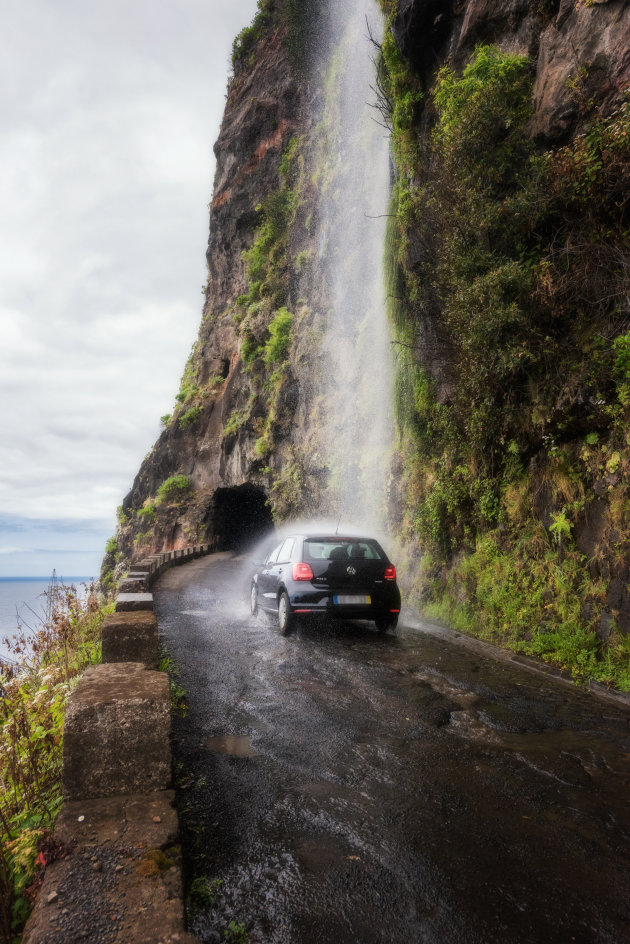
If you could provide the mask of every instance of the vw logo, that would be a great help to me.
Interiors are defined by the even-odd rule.
[[[347,569],[347,574],[353,576],[357,574],[356,568],[352,566],[348,566]]]

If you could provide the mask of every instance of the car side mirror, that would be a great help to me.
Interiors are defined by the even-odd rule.
[[[251,560],[251,562],[255,567],[259,567],[263,565],[264,565],[265,561],[262,559],[260,559],[255,558]]]

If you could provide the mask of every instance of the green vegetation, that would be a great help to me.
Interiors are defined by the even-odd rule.
[[[293,517],[297,517],[305,507],[314,506],[310,488],[309,477],[302,458],[294,448],[291,460],[285,463],[283,468],[276,478],[271,489],[271,498],[274,520],[279,521]]]
[[[250,26],[244,27],[234,40],[232,50],[232,65],[235,70],[242,64],[251,60],[254,48],[259,40],[268,21],[269,13],[272,4],[271,0],[258,0],[258,9]]]
[[[179,681],[179,669],[171,653],[162,648],[158,670],[167,673],[169,677],[171,704],[173,711],[179,712],[182,716],[186,715],[188,709],[187,700],[187,693]]]
[[[238,298],[235,319],[241,339],[241,358],[251,375],[254,391],[247,409],[233,412],[224,428],[224,436],[234,435],[250,417],[256,400],[264,402],[265,417],[256,419],[254,427],[258,437],[255,447],[255,455],[262,460],[272,452],[281,393],[288,374],[288,362],[292,344],[294,315],[286,307],[291,278],[288,247],[289,233],[299,211],[304,180],[304,160],[301,151],[303,141],[297,137],[291,139],[283,154],[280,169],[280,188],[270,193],[258,208],[259,222],[252,247],[244,253],[248,282],[248,291]]]
[[[194,428],[198,423],[203,412],[202,408],[197,406],[189,409],[178,418],[178,422],[179,428],[185,430]]]
[[[268,327],[269,337],[264,347],[263,360],[268,368],[280,364],[287,359],[291,345],[292,335],[293,314],[282,306],[276,313]]]
[[[157,512],[155,502],[149,499],[144,504],[137,512],[137,517],[143,519],[148,523],[152,524],[155,520]]]
[[[86,595],[80,594],[72,587],[63,587],[60,596],[53,598],[50,620],[28,632],[23,628],[11,645],[10,654],[16,664],[0,663],[0,778],[2,785],[0,802],[0,941],[9,944],[18,937],[42,878],[44,867],[68,851],[52,838],[52,831],[61,803],[61,774],[63,721],[68,694],[86,666],[100,662],[100,628],[107,610],[98,606],[91,587]]]
[[[630,253],[625,208],[630,172],[630,102],[605,118],[594,116],[571,145],[537,154],[528,133],[532,75],[528,59],[482,45],[459,76],[446,67],[439,72],[431,97],[423,103],[411,72],[388,33],[383,46],[381,82],[389,107],[398,172],[387,236],[386,256],[390,315],[399,345],[396,410],[406,474],[405,535],[424,549],[423,571],[415,586],[425,609],[462,629],[569,668],[576,678],[589,678],[630,689],[630,659],[609,592],[612,579],[628,583],[628,562],[622,549],[630,534],[628,428],[630,354],[624,307]],[[449,363],[450,376],[435,379],[423,363],[422,336],[428,318]],[[590,507],[596,501],[605,506],[592,561],[584,551]],[[432,130],[420,138],[418,112],[422,106],[432,118]],[[598,559],[612,561],[607,578],[599,577]]]
[[[134,540],[134,545],[137,547],[145,547],[151,544],[153,536],[153,531],[149,529],[144,531],[136,533]]]
[[[159,486],[155,503],[158,504],[174,504],[187,497],[193,487],[190,478],[186,475],[182,474],[178,474],[167,479]]]
[[[180,384],[180,389],[175,398],[178,404],[184,404],[196,397],[199,391],[200,351],[200,344],[198,340],[193,346],[185,367]]]
[[[217,894],[219,893],[223,884],[223,880],[219,879],[210,879],[206,876],[198,876],[191,882],[188,894],[188,909],[191,916],[193,917],[201,911],[213,909],[215,903]]]
[[[231,920],[224,933],[224,941],[228,944],[248,944],[249,940],[249,936],[247,932],[244,924]]]
[[[117,539],[114,535],[106,542],[105,551],[105,555],[102,562],[100,576],[100,585],[104,594],[109,594],[113,592],[114,588],[114,575],[115,567],[123,556],[118,545]],[[128,523],[128,517],[122,512],[122,508],[119,508],[117,516],[119,524],[121,527]]]
[[[247,420],[249,416],[249,410],[233,410],[228,419],[224,427],[223,432],[224,437],[235,436]]]
[[[237,300],[238,307],[247,309],[246,314],[240,313],[240,320],[247,319],[252,320],[263,308],[259,302],[266,300],[268,310],[280,307],[285,303],[289,287],[288,240],[289,227],[295,220],[300,200],[300,192],[303,185],[304,161],[301,151],[303,141],[295,136],[288,144],[283,156],[280,168],[280,189],[270,192],[257,208],[260,220],[252,247],[244,253],[248,279],[248,291]]]

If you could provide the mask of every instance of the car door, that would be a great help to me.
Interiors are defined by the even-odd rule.
[[[279,553],[282,547],[282,542],[272,550],[259,572],[257,581],[258,589],[258,599],[261,606],[268,609],[274,607],[276,594],[273,583],[277,583],[277,575],[275,569]]]
[[[281,586],[287,587],[291,576],[293,556],[296,541],[294,537],[290,537],[285,539],[280,549],[274,571],[276,579],[275,589],[277,594]]]
[[[268,598],[270,602],[277,599],[279,590],[282,585],[286,586],[285,579],[285,572],[290,563],[292,553],[295,543],[295,538],[291,537],[285,539],[279,548],[274,560],[269,568],[267,577],[268,581],[267,588]]]

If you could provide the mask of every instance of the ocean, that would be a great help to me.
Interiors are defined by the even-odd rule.
[[[51,578],[35,577],[37,578],[0,578],[0,658],[10,655],[4,642],[5,638],[12,638],[18,632],[18,615],[25,627],[37,628],[44,618],[46,610],[46,600],[45,593],[50,584]],[[63,584],[79,586],[89,578],[81,577],[72,577],[63,579]]]

